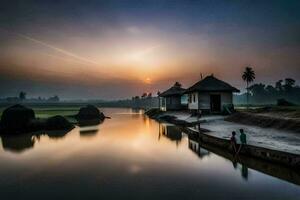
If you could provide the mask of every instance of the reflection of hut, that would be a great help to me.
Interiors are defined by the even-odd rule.
[[[206,77],[187,89],[185,93],[189,95],[189,99],[188,108],[189,110],[194,111],[200,110],[210,112],[221,112],[227,107],[233,107],[233,92],[239,92],[239,90],[225,82],[218,79],[212,75]]]
[[[21,152],[27,149],[33,148],[35,141],[31,134],[20,134],[22,135],[6,136],[1,136],[2,144],[4,150],[15,152]]]
[[[160,107],[160,109],[164,111],[175,110],[180,110],[185,108],[185,107],[182,103],[182,99],[181,101],[182,96],[185,91],[185,89],[181,87],[181,84],[177,82],[172,87],[167,90],[163,92],[159,95]]]
[[[178,127],[171,125],[161,124],[160,129],[160,134],[161,134],[172,141],[174,141],[178,144],[179,140],[180,142],[182,138],[182,132]]]
[[[190,149],[195,153],[201,158],[205,157],[205,156],[209,155],[209,151],[208,151],[205,149],[201,148],[200,144],[196,141],[189,138],[188,145],[189,145],[189,149]]]

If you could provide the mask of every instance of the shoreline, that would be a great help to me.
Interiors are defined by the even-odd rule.
[[[229,138],[231,133],[228,129],[234,130],[238,127],[246,128],[246,132],[250,138],[250,142],[246,145],[245,145],[241,154],[252,157],[258,158],[270,162],[278,163],[287,166],[295,168],[300,168],[300,154],[298,144],[293,146],[293,148],[287,147],[289,148],[284,149],[285,141],[289,142],[294,135],[289,133],[284,133],[271,129],[267,129],[228,122],[226,121],[224,116],[205,116],[195,123],[193,123],[196,118],[188,117],[189,113],[179,112],[171,112],[149,111],[144,113],[149,116],[149,117],[158,121],[167,122],[175,125],[180,126],[190,134],[196,134],[207,139],[202,140],[202,142],[206,142],[212,145],[218,146],[228,152],[229,150],[230,142]],[[200,131],[196,128],[191,128],[197,126],[200,121]],[[300,136],[297,135],[298,142],[300,143]],[[288,139],[281,138],[283,135]],[[292,149],[290,152],[285,149]],[[262,130],[266,132],[258,132]],[[295,150],[295,152],[291,151]],[[170,117],[163,117],[168,116]]]

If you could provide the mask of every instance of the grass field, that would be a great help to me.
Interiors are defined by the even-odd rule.
[[[76,114],[83,105],[71,104],[55,104],[57,105],[49,104],[45,104],[41,105],[26,105],[27,107],[32,108],[35,112],[36,117],[41,118],[46,118],[57,115],[67,116]],[[2,114],[3,110],[9,106],[10,105],[0,105],[0,117]]]

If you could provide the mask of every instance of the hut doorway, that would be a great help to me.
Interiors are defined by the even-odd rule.
[[[221,110],[221,95],[217,94],[212,94],[214,95],[210,95],[210,106],[211,112],[220,112]]]

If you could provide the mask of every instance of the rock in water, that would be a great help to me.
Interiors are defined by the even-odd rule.
[[[16,133],[30,131],[30,122],[35,119],[35,114],[33,110],[24,106],[18,104],[8,108],[3,111],[1,119],[1,130],[5,132],[14,133]]]
[[[47,130],[69,130],[75,127],[74,126],[74,125],[69,122],[65,117],[58,115],[51,117],[47,119],[45,125],[44,129]]]
[[[86,120],[97,119],[104,120],[105,118],[104,114],[101,112],[100,112],[98,108],[92,105],[87,105],[87,106],[80,108],[80,109],[77,115],[76,114],[76,119],[81,120]]]

